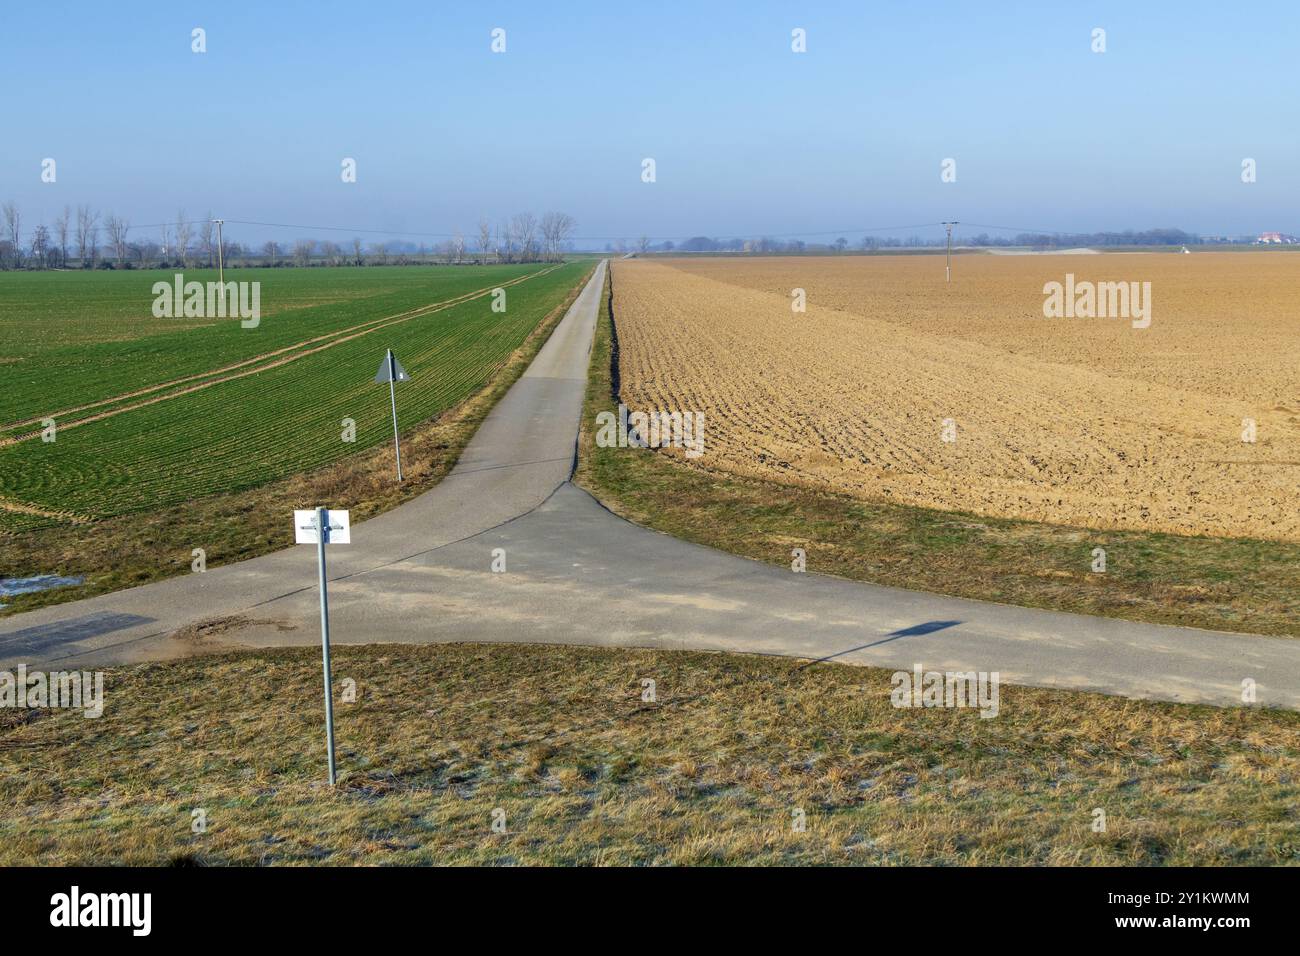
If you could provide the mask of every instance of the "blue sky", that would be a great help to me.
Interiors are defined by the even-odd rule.
[[[0,131],[0,198],[18,201],[29,224],[50,220],[66,202],[120,211],[139,225],[206,211],[232,219],[387,230],[472,233],[480,215],[497,221],[520,209],[568,211],[589,237],[852,233],[853,229],[947,219],[1056,231],[1175,226],[1206,233],[1300,232],[1300,10],[1294,2],[992,3],[617,3],[270,2],[78,3],[6,5],[0,51],[10,81]],[[234,239],[289,238],[304,231],[239,228]],[[207,54],[192,54],[189,35],[196,25],[207,30]],[[1258,163],[1258,182],[1241,183],[1241,161],[1248,156]],[[490,53],[490,30],[506,29],[507,53]],[[39,181],[44,157],[58,160],[58,182]],[[343,157],[358,161],[356,184],[339,180]],[[808,53],[791,53],[790,32],[807,30]],[[642,158],[656,159],[657,183],[641,182]],[[940,182],[940,162],[957,160],[957,182]],[[1093,27],[1107,30],[1105,54],[1090,51]]]

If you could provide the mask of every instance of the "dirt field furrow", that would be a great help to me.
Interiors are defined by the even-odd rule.
[[[930,507],[1085,526],[1300,540],[1300,509],[1293,507],[1300,474],[1300,311],[1289,291],[1300,278],[1300,255],[960,257],[952,287],[944,284],[941,257],[746,258],[620,261],[614,267],[615,317],[620,338],[622,398],[632,410],[695,411],[706,415],[706,452],[691,465]],[[1045,282],[1064,282],[1067,272],[1085,282],[1151,282],[1151,325],[1135,329],[1128,318],[1048,319],[1043,312]],[[790,291],[807,292],[807,312],[793,312]],[[1241,439],[1248,420],[1254,423],[1255,441]]]

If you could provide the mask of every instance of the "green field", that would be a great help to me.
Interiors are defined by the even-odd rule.
[[[0,532],[29,530],[66,519],[95,519],[152,509],[217,493],[244,489],[325,464],[392,439],[387,388],[372,381],[386,347],[392,347],[413,379],[398,386],[399,421],[403,430],[447,410],[477,391],[580,279],[588,263],[427,268],[257,269],[230,271],[227,280],[260,281],[262,316],[258,328],[243,329],[238,319],[156,319],[152,313],[154,282],[170,280],[172,272],[22,273],[0,277],[0,471]],[[39,419],[55,417],[57,440],[41,441]],[[493,287],[506,287],[506,313],[491,311]],[[345,417],[356,420],[356,442],[341,440]],[[215,272],[190,270],[185,280],[215,281]]]

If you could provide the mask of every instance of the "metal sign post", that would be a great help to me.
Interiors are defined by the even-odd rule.
[[[336,784],[336,770],[332,694],[332,688],[325,547],[327,543],[338,544],[350,543],[349,511],[330,511],[324,508],[294,511],[296,543],[316,543],[318,550],[318,574],[322,647],[329,776],[330,786]]]
[[[374,380],[376,382],[388,382],[390,386],[390,399],[392,412],[397,473],[397,478],[400,483],[402,478],[398,424],[395,400],[395,381],[408,381],[410,377],[398,361],[390,348],[387,353]]]

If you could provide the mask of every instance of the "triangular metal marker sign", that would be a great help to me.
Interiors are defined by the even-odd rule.
[[[393,381],[402,382],[410,380],[410,376],[390,351],[382,361],[374,382],[381,383]]]
[[[397,478],[400,484],[402,477],[399,429],[395,395],[395,382],[404,382],[411,378],[398,361],[391,349],[386,349],[386,355],[382,362],[374,381],[378,383],[388,383],[390,387],[390,400],[393,422],[395,457]]]

